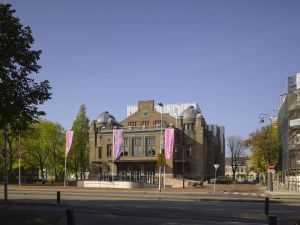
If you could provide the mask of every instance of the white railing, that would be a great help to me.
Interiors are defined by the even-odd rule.
[[[274,182],[273,183],[275,188],[283,190],[296,192],[300,192],[300,177],[298,176],[286,176],[285,179],[280,178],[279,176],[275,176]]]

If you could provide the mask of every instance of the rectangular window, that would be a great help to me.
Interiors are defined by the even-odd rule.
[[[102,147],[98,147],[98,159],[102,159]]]
[[[155,154],[155,138],[153,137],[146,137],[145,142],[145,146],[146,146],[145,148],[146,152],[146,156],[154,156]]]
[[[107,144],[107,156],[110,157],[112,156],[112,144]]]
[[[142,139],[140,138],[133,138],[132,141],[132,156],[143,156],[142,145]]]
[[[155,120],[154,122],[153,120],[153,125],[160,125],[161,120],[160,122],[160,120]]]
[[[147,110],[143,110],[143,117],[148,117],[149,115],[149,111]]]
[[[128,124],[128,126],[136,126],[136,121],[130,121]]]
[[[184,130],[187,131],[188,129],[188,124],[184,124]]]
[[[123,138],[122,151],[121,156],[128,156],[129,154],[129,147],[128,138]]]
[[[193,147],[189,146],[187,148],[187,154],[186,152],[187,157],[192,157],[192,148]]]
[[[191,124],[191,130],[194,131],[195,131],[195,125],[193,124]]]
[[[149,126],[149,121],[141,121],[140,124],[142,126]]]

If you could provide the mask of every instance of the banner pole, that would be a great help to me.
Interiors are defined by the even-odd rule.
[[[21,172],[20,161],[21,159],[19,157],[19,188],[21,185]]]
[[[165,171],[166,173],[165,169],[166,170],[164,165],[164,177],[163,181],[164,189],[166,188],[165,183],[166,179],[165,181],[166,177],[166,175]]]
[[[64,187],[66,186],[67,174],[66,169],[67,171],[66,164],[67,156],[70,150],[72,142],[73,136],[73,131],[67,131],[66,134],[66,143],[65,158],[65,166],[64,181]]]
[[[21,159],[21,155],[20,142],[20,134],[19,134],[18,149],[19,153],[18,151],[18,156],[19,160],[18,158],[19,164],[19,188],[21,185],[21,162],[20,164]]]
[[[66,185],[66,153],[65,155],[65,168],[64,181],[64,188]]]
[[[114,135],[115,137],[114,131],[113,129],[113,138],[112,153],[112,185],[114,189],[114,173],[113,175],[114,171],[114,159],[115,151],[114,153],[115,149],[115,139]]]

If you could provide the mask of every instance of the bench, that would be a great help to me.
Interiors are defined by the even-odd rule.
[[[199,188],[203,187],[203,181],[189,181],[188,184],[189,185],[195,188]]]

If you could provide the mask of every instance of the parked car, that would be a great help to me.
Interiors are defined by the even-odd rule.
[[[216,182],[216,184],[231,184],[232,182],[232,180],[225,177],[217,177]],[[215,178],[211,179],[210,178],[210,183],[215,183]]]

